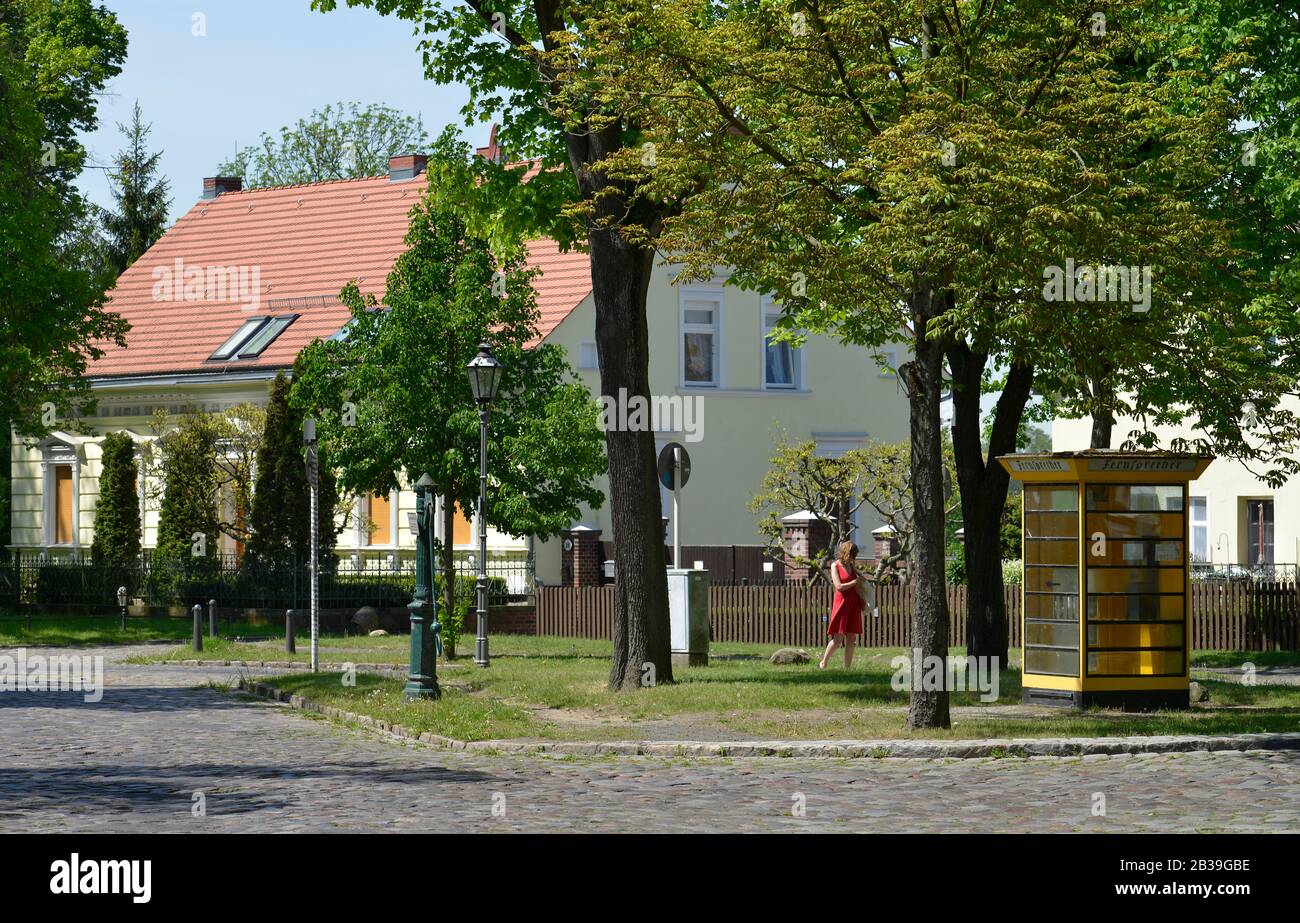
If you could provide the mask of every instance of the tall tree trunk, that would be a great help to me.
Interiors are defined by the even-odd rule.
[[[456,616],[456,597],[455,588],[456,580],[454,560],[454,502],[445,494],[442,499],[443,515],[443,532],[444,538],[441,544],[442,566],[444,577],[443,601],[444,611],[444,621]],[[449,642],[448,637],[444,634],[443,641],[444,658],[448,660],[455,660],[456,654],[454,639]]]
[[[946,666],[949,624],[944,553],[944,485],[940,415],[943,357],[943,344],[927,337],[927,324],[935,315],[935,292],[928,286],[911,294],[914,334],[914,359],[903,367],[909,402],[912,482],[914,509],[915,601],[912,620],[912,689],[907,722],[909,728],[949,728],[949,694],[946,688],[927,690],[922,688],[922,671],[928,659],[937,657]]]
[[[613,643],[609,687],[615,690],[672,682],[665,552],[660,494],[657,479],[654,434],[648,429],[632,432],[607,430],[606,439],[615,571]],[[618,221],[636,221],[657,234],[660,219],[645,203],[630,203],[625,190],[610,190],[611,182],[590,167],[621,147],[620,125],[567,136],[570,158],[584,198],[594,203],[588,234],[602,396],[624,401],[638,395],[650,399],[646,297],[654,260],[654,249],[630,244],[618,230]]]
[[[980,416],[980,385],[989,355],[972,350],[965,342],[949,344],[948,353],[953,379],[954,422],[953,427],[954,454],[960,491],[965,540],[964,555],[967,578],[967,655],[997,659],[1001,669],[1008,663],[1009,633],[1001,565],[1000,529],[1009,485],[1009,475],[996,460],[998,456],[1015,452],[1018,429],[1030,396],[1034,369],[1022,363],[1013,362],[995,409],[987,457],[982,452]]]
[[[1093,412],[1090,448],[1097,449],[1109,449],[1111,445],[1114,418],[1110,402],[1113,392],[1108,380],[1104,376],[1092,379],[1091,386],[1094,400],[1101,403]]]

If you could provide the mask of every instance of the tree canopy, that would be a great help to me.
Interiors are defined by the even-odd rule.
[[[73,184],[87,156],[77,137],[96,129],[98,96],[119,69],[126,52],[126,33],[110,11],[87,0],[16,0],[0,7],[0,154],[0,251],[6,255],[0,268],[0,419],[28,435],[43,435],[57,422],[87,411],[93,400],[82,377],[90,359],[100,356],[106,343],[123,345],[127,324],[104,307],[101,280],[86,264],[83,239],[75,232],[87,216],[87,206]]]
[[[243,176],[244,189],[381,175],[387,172],[390,156],[423,152],[430,143],[420,119],[381,104],[361,105],[352,101],[327,105],[280,129],[278,137],[264,131],[257,144],[238,149],[232,159],[220,163],[216,168],[218,175]]]

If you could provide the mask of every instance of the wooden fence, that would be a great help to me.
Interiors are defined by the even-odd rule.
[[[1193,583],[1190,605],[1193,649],[1300,650],[1300,591],[1295,583]],[[783,645],[818,646],[824,643],[832,593],[828,587],[787,584],[758,586],[715,586],[710,588],[710,614],[712,639],[721,642],[746,642]],[[612,637],[614,588],[608,586],[587,588],[549,587],[538,590],[536,610],[538,634],[608,639]],[[877,590],[878,619],[866,614],[860,643],[869,647],[909,647],[914,592],[910,586],[884,586]],[[947,588],[950,618],[949,645],[965,645],[967,587],[952,584]],[[1020,645],[1021,596],[1019,587],[1004,588],[1013,648]]]

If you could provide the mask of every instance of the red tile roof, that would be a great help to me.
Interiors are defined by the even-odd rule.
[[[387,275],[404,246],[409,211],[425,190],[425,177],[396,182],[380,177],[231,192],[197,203],[119,278],[109,306],[132,324],[125,349],[109,345],[103,358],[90,364],[91,377],[232,371],[288,367],[301,349],[314,339],[334,334],[347,320],[350,312],[336,300],[339,291],[351,279],[382,300]],[[536,284],[542,338],[549,334],[591,291],[588,257],[580,252],[561,253],[551,240],[529,242],[530,263],[543,271]],[[207,359],[251,316],[301,314],[257,359],[221,362]],[[256,290],[257,305],[217,286],[217,272],[243,271],[243,294]],[[184,271],[202,270],[209,284],[184,290]],[[169,278],[178,277],[172,293],[165,290]]]

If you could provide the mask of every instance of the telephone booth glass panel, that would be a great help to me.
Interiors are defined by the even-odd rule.
[[[1026,485],[1024,493],[1024,627],[1025,635],[1024,672],[1075,677],[1079,675],[1079,606],[1078,485]]]
[[[1086,675],[1095,677],[1180,676],[1185,675],[1186,553],[1185,491],[1183,485],[1151,485],[1093,484],[1085,487],[1087,553],[1085,557]]]

